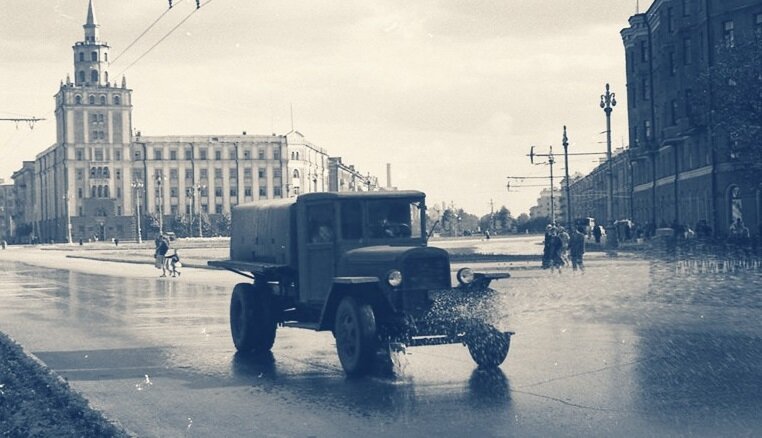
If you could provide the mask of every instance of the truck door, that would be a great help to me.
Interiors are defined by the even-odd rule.
[[[335,271],[336,220],[334,206],[332,202],[309,204],[306,209],[306,222],[307,234],[305,255],[306,259],[301,265],[306,269],[300,269],[300,302],[312,302],[322,304],[330,291]]]

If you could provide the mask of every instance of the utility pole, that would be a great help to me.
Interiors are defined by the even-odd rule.
[[[550,168],[550,185],[551,215],[550,220],[552,224],[555,224],[555,218],[554,181],[553,166],[555,162],[555,157],[552,151],[552,146],[549,146],[549,154],[536,154],[534,151],[534,146],[531,146],[530,150],[530,154],[528,154],[531,163],[539,165],[544,164],[548,164]],[[540,156],[548,158],[546,163],[534,163],[534,157]]]
[[[495,228],[495,224],[494,207],[494,203],[493,199],[490,199],[491,214],[490,215],[490,224],[492,233],[494,234]]]
[[[45,120],[47,119],[41,118],[32,117],[30,118],[0,118],[0,121],[8,121],[15,122],[18,126],[18,123],[23,122],[27,122],[29,126],[30,129],[33,129],[36,122]]]
[[[565,182],[566,195],[566,217],[567,229],[571,230],[572,226],[572,202],[570,194],[570,190],[568,152],[568,146],[569,146],[567,134],[567,128],[564,124],[563,131],[562,144],[564,148],[565,173],[565,177],[566,183]]]
[[[156,182],[158,189],[158,194],[159,206],[158,210],[159,220],[159,235],[163,235],[163,173],[156,176]]]
[[[69,208],[69,203],[71,199],[67,189],[66,193],[63,197],[65,204],[66,217],[67,223],[66,221],[67,233],[67,240],[70,245],[73,243],[72,236],[72,231],[71,216]]]
[[[131,186],[135,189],[137,224],[137,240],[138,244],[142,244],[141,216],[140,209],[141,202],[140,200],[142,195],[141,191],[144,186],[143,182],[140,180],[136,180],[131,183]]]

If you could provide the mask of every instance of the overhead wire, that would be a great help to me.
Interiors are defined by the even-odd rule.
[[[157,19],[151,23],[148,27],[120,52],[111,62],[111,65],[115,63],[132,47],[144,36],[166,15],[171,11],[171,7],[166,9],[163,13],[159,15]],[[175,6],[185,0],[178,0]]]
[[[197,2],[197,8],[196,8],[184,18],[168,32],[154,44],[136,59],[121,71],[117,76],[120,76],[124,73],[148,54],[162,42],[167,38],[174,32],[183,24],[197,11],[202,7],[207,5],[214,0],[208,0],[202,4]]]

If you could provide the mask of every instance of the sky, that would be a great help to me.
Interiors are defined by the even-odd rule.
[[[636,0],[381,0],[357,2],[342,0],[202,0],[202,9],[195,10],[195,0],[175,0],[171,11],[166,0],[93,0],[101,39],[111,46],[110,80],[120,82],[123,74],[133,92],[133,128],[145,135],[190,135],[285,134],[293,127],[332,155],[386,181],[386,162],[391,164],[393,186],[426,191],[429,204],[445,202],[480,216],[505,204],[515,217],[535,204],[541,187],[515,188],[523,183],[514,180],[510,191],[506,189],[507,176],[548,176],[548,166],[530,164],[528,150],[562,153],[563,125],[567,126],[571,152],[605,152],[605,115],[598,103],[608,81],[618,100],[612,115],[613,148],[627,144],[625,58],[620,33],[636,10]],[[88,0],[0,0],[0,118],[31,117],[46,118],[32,128],[0,121],[0,175],[8,184],[12,173],[55,142],[54,97],[62,80],[73,75],[72,44],[83,39]],[[596,165],[597,156],[578,156],[569,158],[569,171],[587,173]],[[559,154],[553,174],[563,175],[563,157]],[[641,12],[651,4],[650,0],[639,0]],[[548,182],[526,179],[524,186]],[[142,39],[135,39],[158,19]]]

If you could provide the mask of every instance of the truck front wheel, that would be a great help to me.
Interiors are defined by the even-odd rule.
[[[466,342],[470,355],[480,368],[488,369],[497,367],[506,359],[510,345],[510,335],[502,333],[494,327],[488,324],[477,324],[471,329],[467,335]]]
[[[372,307],[365,303],[358,302],[355,298],[347,296],[342,299],[337,308],[334,329],[338,355],[343,368],[348,375],[361,375],[368,372],[372,364],[378,345],[378,337],[375,317]]]
[[[265,291],[247,283],[239,283],[234,287],[231,299],[230,310],[230,322],[233,341],[237,350],[243,352],[253,351],[258,352],[269,352],[274,343],[277,325],[274,314],[270,295]]]

